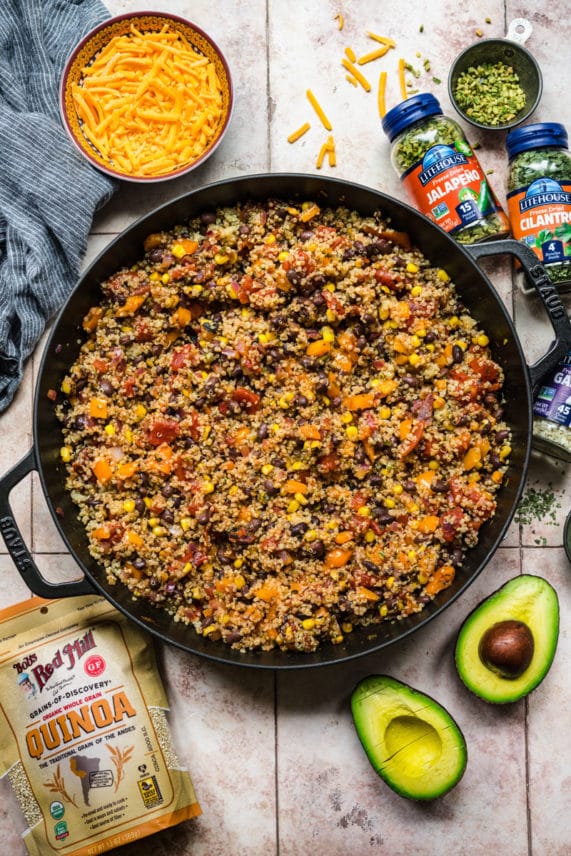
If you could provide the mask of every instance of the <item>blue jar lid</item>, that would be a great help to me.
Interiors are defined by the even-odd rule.
[[[568,148],[568,136],[565,127],[559,123],[535,123],[512,130],[508,134],[506,140],[506,146],[509,159],[524,151],[537,148],[548,147]]]
[[[382,121],[383,130],[391,142],[401,131],[418,121],[431,116],[442,114],[442,110],[437,99],[431,93],[420,93],[405,100],[387,112]]]

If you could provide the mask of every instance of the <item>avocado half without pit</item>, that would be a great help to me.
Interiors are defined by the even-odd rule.
[[[522,575],[511,580],[486,599],[467,617],[460,630],[456,645],[455,657],[458,674],[468,689],[488,702],[501,704],[516,701],[528,694],[543,680],[553,662],[559,634],[559,604],[556,592],[546,580],[538,576]]]
[[[355,688],[351,697],[351,708],[356,731],[371,764],[380,777],[397,793],[410,799],[428,801],[441,796],[454,787],[463,775],[467,761],[467,748],[461,730],[447,711],[434,699],[389,676],[374,675],[364,678]]]

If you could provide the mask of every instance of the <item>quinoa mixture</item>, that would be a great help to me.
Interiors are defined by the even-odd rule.
[[[105,569],[109,581],[127,586],[135,598],[147,599],[196,631],[238,649],[314,651],[322,642],[340,643],[356,626],[401,619],[418,611],[450,584],[483,523],[493,515],[511,447],[501,408],[502,368],[491,357],[488,338],[463,307],[446,272],[435,267],[378,213],[366,218],[347,208],[321,209],[316,204],[272,200],[205,212],[185,225],[147,237],[142,261],[103,282],[104,299],[82,321],[88,337],[56,396],[64,437],[61,455],[67,469],[67,485],[87,531],[92,555]]]

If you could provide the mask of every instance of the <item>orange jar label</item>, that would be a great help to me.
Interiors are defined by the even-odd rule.
[[[454,146],[438,144],[428,149],[421,160],[408,169],[401,177],[401,181],[418,209],[448,233],[454,234],[495,213],[502,223],[502,232],[509,231],[509,222],[486,179],[478,160],[467,143],[457,140]]]
[[[520,188],[508,194],[508,209],[514,237],[528,245],[545,265],[571,260],[571,181],[559,182],[553,179],[540,178],[534,181],[527,187]]]

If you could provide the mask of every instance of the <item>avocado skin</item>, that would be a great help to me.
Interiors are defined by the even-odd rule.
[[[466,769],[468,757],[466,742],[458,725],[445,708],[430,696],[386,675],[369,675],[356,684],[351,696],[351,706],[354,724],[361,743],[374,770],[391,789],[401,796],[414,801],[431,801],[450,791],[461,779]],[[411,740],[402,745],[400,752],[395,752],[395,737],[387,738],[392,727],[407,722],[405,734],[412,725]],[[405,771],[412,763],[414,768],[412,777]]]
[[[532,575],[521,575],[510,580],[478,604],[463,622],[457,637],[455,652],[455,663],[460,679],[472,693],[492,704],[502,704],[515,702],[527,695],[541,683],[551,666],[555,655],[559,632],[559,604],[556,591],[546,579]],[[514,678],[503,677],[494,672],[483,663],[478,652],[480,641],[485,631],[496,623],[510,620],[521,621],[529,627],[534,639],[534,653],[530,664],[520,677]]]

